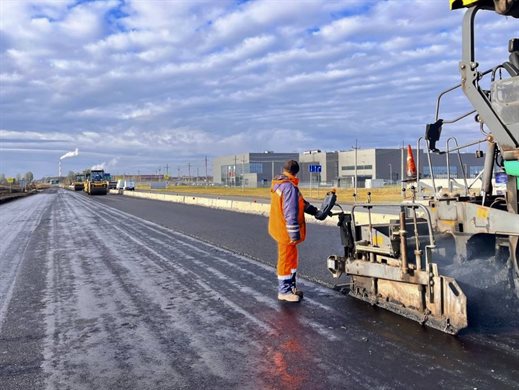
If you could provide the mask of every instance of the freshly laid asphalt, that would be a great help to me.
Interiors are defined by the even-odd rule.
[[[454,337],[422,326],[339,293],[331,288],[335,282],[325,269],[327,255],[342,252],[337,228],[308,224],[308,239],[300,247],[300,285],[306,296],[300,304],[282,304],[276,300],[275,244],[267,235],[267,219],[260,216],[114,195],[89,197],[81,193],[55,190],[0,205],[0,389],[157,389],[228,388],[245,389],[426,388],[513,389],[519,387],[519,303],[507,289],[506,266],[484,258],[451,269],[472,294],[469,298],[470,327]]]

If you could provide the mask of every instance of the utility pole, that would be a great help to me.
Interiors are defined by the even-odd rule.
[[[404,159],[404,141],[402,141],[401,154],[401,192],[402,194],[405,188],[405,184],[404,180],[405,176]]]
[[[205,156],[205,183],[207,188],[208,182],[208,177],[207,162],[207,156]]]
[[[242,160],[241,175],[241,183],[242,191],[244,191],[244,156],[242,156]]]
[[[188,180],[191,185],[191,173],[190,168],[191,170],[191,165],[192,164],[188,163]]]
[[[354,151],[355,149],[354,160],[355,171],[354,176],[355,174],[354,181],[354,191],[355,197],[357,194],[357,181],[358,177],[357,172],[357,153],[358,147],[357,138],[356,140],[355,146]]]
[[[237,184],[236,175],[236,169],[237,161],[237,157],[235,154],[234,159],[233,175],[234,179],[234,186],[235,188]]]

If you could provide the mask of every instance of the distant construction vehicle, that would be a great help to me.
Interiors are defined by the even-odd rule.
[[[481,72],[475,54],[474,20],[478,10],[489,10],[515,18],[519,18],[519,0],[451,0],[451,9],[467,8],[463,21],[461,41],[462,45],[462,57],[459,66],[461,82],[438,96],[434,123],[427,125],[425,136],[418,140],[418,156],[421,141],[426,143],[427,158],[432,181],[430,196],[423,196],[421,189],[420,169],[409,169],[407,184],[412,193],[411,199],[398,205],[382,205],[396,208],[398,217],[388,223],[371,223],[372,210],[380,206],[369,202],[355,204],[350,212],[331,212],[338,216],[344,255],[328,257],[327,267],[335,278],[345,274],[350,277],[349,295],[453,335],[468,325],[467,298],[454,278],[441,275],[437,262],[444,259],[466,268],[465,261],[475,255],[488,251],[498,259],[505,259],[508,265],[510,284],[519,298],[519,214],[518,192],[519,170],[519,38],[509,40],[509,60]],[[460,149],[486,143],[486,152],[478,150],[478,157],[484,157],[484,169],[469,183],[463,171],[464,185],[460,187],[448,173],[448,188],[441,190],[436,184],[430,154],[444,155],[449,170],[449,155],[456,152],[462,168]],[[453,123],[474,114],[480,138],[460,147],[455,137],[448,138],[443,152],[437,145],[444,125]],[[444,95],[458,88],[462,90],[473,107],[471,111],[448,121],[439,117],[440,100]],[[359,210],[368,212],[368,224],[356,223]],[[481,179],[481,190],[475,193],[471,188],[477,179]],[[493,189],[493,182],[504,186],[504,191],[497,193]],[[328,196],[323,208],[335,203],[334,197]],[[408,161],[415,165],[411,154]]]
[[[86,178],[84,187],[84,191],[90,195],[105,195],[108,193],[109,181],[106,180],[104,174],[104,170],[100,169],[92,170],[86,173]]]
[[[111,174],[105,172],[104,175],[105,180],[108,182],[108,188],[111,189],[115,189],[116,187],[117,181],[113,179]]]
[[[75,177],[73,184],[73,187],[74,191],[83,191],[84,189],[85,175],[83,174],[76,174]]]

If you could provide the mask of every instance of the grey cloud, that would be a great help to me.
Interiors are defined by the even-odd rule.
[[[67,142],[64,140],[44,140],[40,139],[34,140],[29,139],[13,138],[6,138],[2,137],[1,141],[2,145],[17,144],[38,143],[54,143]]]
[[[281,2],[253,1],[238,5],[233,2],[181,2],[177,8],[166,2],[135,2],[42,3],[37,18],[28,5],[8,7],[9,23],[2,29],[0,48],[5,59],[0,70],[0,92],[1,128],[6,130],[4,146],[14,149],[21,145],[42,155],[40,167],[46,167],[51,147],[57,157],[78,146],[83,154],[68,161],[71,166],[86,167],[117,158],[117,169],[143,169],[166,163],[177,164],[201,157],[255,150],[343,149],[351,147],[352,139],[359,138],[365,146],[395,145],[404,140],[414,142],[433,115],[436,96],[442,90],[459,82],[458,70],[461,12],[451,12],[440,2],[422,1],[403,8],[401,1],[368,1],[360,8],[357,2],[343,1]],[[506,38],[518,30],[515,25],[505,18],[483,15],[478,20],[482,35],[490,38],[477,46],[483,66],[494,64],[497,58],[506,58]],[[464,98],[455,98],[445,111],[449,115],[467,108]],[[472,122],[459,125],[460,137],[470,134]],[[7,159],[20,162],[10,151]],[[48,170],[55,170],[53,161],[48,163]]]

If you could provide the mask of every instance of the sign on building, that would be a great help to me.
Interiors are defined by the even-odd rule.
[[[321,173],[322,167],[321,165],[309,165],[308,167],[309,173]]]

